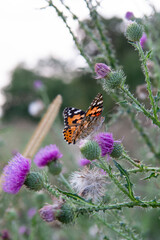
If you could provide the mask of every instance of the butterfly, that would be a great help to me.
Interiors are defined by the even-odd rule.
[[[97,130],[102,124],[105,118],[101,116],[103,109],[103,97],[101,93],[97,93],[99,94],[95,97],[90,106],[86,112],[82,110],[74,108],[69,107],[65,108],[63,112],[64,120],[64,128],[63,132],[64,138],[68,144],[74,144],[81,139],[85,138]]]

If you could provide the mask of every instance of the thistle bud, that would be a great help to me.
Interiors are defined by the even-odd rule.
[[[56,161],[50,162],[48,165],[49,172],[54,175],[58,175],[61,171],[62,169],[62,165],[57,159]]]
[[[122,144],[118,142],[114,142],[113,150],[111,154],[109,155],[114,158],[118,158],[122,155],[123,149],[123,145]]]
[[[116,88],[120,87],[120,85],[124,82],[126,78],[123,71],[121,70],[117,71],[113,71],[109,74],[107,79],[103,82],[103,89],[106,91],[108,91],[112,89],[116,89]]]
[[[26,180],[25,180],[24,184],[27,188],[31,190],[38,191],[42,190],[43,186],[43,178],[42,174],[41,174],[38,172],[30,172],[27,176]]]
[[[80,149],[81,152],[85,158],[89,160],[93,160],[99,158],[101,151],[101,150],[97,142],[93,141],[89,141],[91,140],[88,141],[83,145],[82,146]]]
[[[110,67],[103,63],[96,63],[95,66],[96,77],[94,78],[99,79],[103,78],[107,77],[107,76],[110,72],[111,71]]]
[[[142,25],[139,24],[135,22],[133,22],[130,24],[129,25],[126,32],[126,36],[128,40],[134,42],[138,42],[141,38],[143,33],[143,29]]]
[[[74,218],[74,212],[72,208],[67,204],[63,204],[65,205],[62,205],[61,209],[57,210],[56,215],[56,219],[63,223],[67,224],[68,223],[72,222]]]

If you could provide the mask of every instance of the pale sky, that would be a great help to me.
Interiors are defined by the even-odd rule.
[[[37,60],[51,56],[59,58],[57,59],[70,60],[74,59],[74,63],[78,66],[82,64],[82,59],[75,50],[72,38],[65,27],[61,19],[58,17],[53,8],[48,8],[41,10],[40,8],[47,6],[45,0],[1,0],[0,5],[0,79],[0,88],[7,84],[10,78],[11,70],[21,62],[25,62],[29,67],[33,68],[37,61]],[[123,19],[127,11],[132,11],[136,17],[141,17],[145,14],[149,15],[152,11],[148,3],[152,3],[160,12],[160,0],[152,0],[148,1],[144,0],[102,0],[100,11],[104,17],[121,16]],[[67,0],[65,1],[80,18],[83,19],[88,16],[88,12],[86,8],[83,0]],[[76,30],[77,25],[71,22],[72,27]],[[3,102],[3,98],[0,95],[0,106]],[[54,2],[59,2],[58,0]]]

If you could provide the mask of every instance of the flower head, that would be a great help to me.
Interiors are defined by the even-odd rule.
[[[97,74],[95,78],[98,79],[100,79],[106,77],[111,71],[110,66],[109,68],[106,64],[102,63],[96,63],[95,66],[95,70],[96,74]]]
[[[30,159],[25,158],[19,153],[17,153],[9,163],[5,167],[3,171],[2,177],[1,179],[2,183],[2,187],[5,192],[12,194],[16,194],[20,189],[24,183],[27,176],[30,170],[31,164],[31,163]]]
[[[147,37],[146,33],[143,33],[142,37],[140,39],[140,44],[143,49],[147,41]]]
[[[1,231],[0,235],[2,240],[10,240],[10,238],[11,240],[10,235],[7,229],[5,229]]]
[[[50,162],[55,161],[62,157],[64,155],[59,151],[58,146],[50,144],[52,145],[45,146],[45,147],[40,149],[36,155],[34,159],[35,164],[39,167],[43,167],[49,164]]]
[[[112,153],[114,146],[114,140],[112,134],[113,133],[101,132],[103,133],[99,133],[95,136],[94,137],[95,140],[99,145],[101,149],[101,156],[104,157],[107,153],[108,155]]]
[[[41,80],[35,80],[33,84],[34,88],[37,90],[41,90],[43,88],[43,84]]]
[[[55,212],[56,208],[54,208],[54,205],[50,205],[48,204],[46,205],[42,208],[39,210],[40,217],[45,221],[47,222],[51,222],[57,219],[55,217]]]
[[[134,18],[134,16],[133,12],[128,11],[127,13],[126,11],[125,18],[128,20],[130,20]]]
[[[102,173],[101,175],[101,170],[95,167],[95,168],[90,169],[86,167],[82,169],[84,170],[74,172],[71,176],[70,179],[70,183],[71,185],[75,190],[78,194],[86,199],[91,199],[95,202],[97,202],[105,193],[105,189],[104,187],[106,182],[105,177]]]
[[[81,166],[85,166],[91,164],[91,161],[85,158],[84,159],[80,159],[79,162],[80,167]]]
[[[24,225],[23,225],[19,227],[19,231],[18,229],[20,235],[29,235],[29,229]]]

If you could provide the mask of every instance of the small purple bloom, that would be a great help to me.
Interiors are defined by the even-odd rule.
[[[91,161],[87,159],[80,159],[79,162],[80,167],[81,166],[85,166],[91,164]]]
[[[46,145],[43,149],[42,147],[35,156],[34,160],[35,164],[39,167],[43,167],[47,165],[49,163],[53,161],[55,161],[62,157],[63,155],[59,150],[57,146],[52,144],[47,146]]]
[[[125,18],[128,20],[130,20],[134,18],[134,16],[133,12],[128,11],[127,13],[126,11]]]
[[[112,133],[103,132],[98,134],[94,137],[95,140],[99,145],[101,149],[101,156],[104,157],[107,153],[108,155],[112,153],[114,146],[114,141],[112,135]]]
[[[32,219],[33,217],[36,213],[36,208],[30,208],[27,213],[29,219]]]
[[[55,216],[55,211],[54,213],[53,205],[49,205],[49,204],[45,206],[39,210],[40,217],[45,221],[47,222],[51,222],[55,220],[56,219]]]
[[[41,80],[35,80],[33,84],[34,88],[34,89],[39,90],[43,88],[43,84]]]
[[[9,233],[7,229],[6,229],[2,230],[2,232],[0,234],[0,235],[2,239],[3,240],[10,240],[11,239]]]
[[[143,33],[143,34],[140,40],[140,44],[143,49],[147,41],[147,37],[146,33]]]
[[[95,78],[98,79],[100,79],[106,77],[111,71],[110,66],[109,68],[106,64],[102,63],[96,63],[95,66],[95,70],[96,74],[97,74]]]
[[[16,194],[20,189],[24,183],[27,176],[30,170],[31,164],[31,160],[23,157],[20,153],[17,153],[8,164],[9,165],[6,165],[3,171],[2,178],[1,176],[2,187],[5,192],[12,194]]]
[[[19,227],[19,234],[22,235],[29,235],[29,229],[24,225],[23,225]]]

